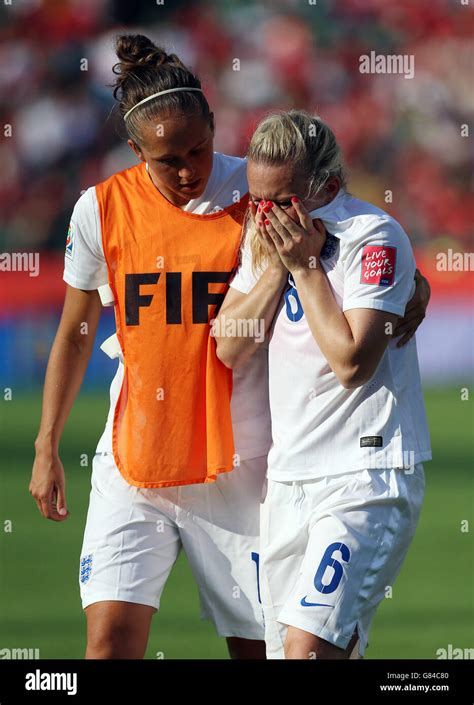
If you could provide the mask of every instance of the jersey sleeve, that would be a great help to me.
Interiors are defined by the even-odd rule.
[[[414,277],[416,266],[411,244],[407,235],[396,221],[382,221],[360,234],[355,240],[344,244],[348,252],[343,262],[344,272],[344,284],[343,311],[358,308],[371,308],[403,316],[408,301],[413,294],[415,287]]]
[[[254,273],[252,266],[252,257],[250,247],[247,241],[245,242],[239,253],[239,264],[236,272],[229,286],[245,294],[250,292],[262,275],[264,270],[259,270]]]
[[[97,199],[95,193],[95,188],[88,188],[78,200],[73,211],[67,235],[64,262],[63,280],[68,284],[76,288],[87,290],[93,290],[108,282],[108,273],[102,245]]]

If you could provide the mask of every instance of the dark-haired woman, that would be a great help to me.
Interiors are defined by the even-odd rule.
[[[87,658],[143,658],[150,625],[167,578],[181,548],[185,550],[199,588],[202,616],[212,618],[219,634],[226,637],[232,657],[264,658],[263,629],[258,587],[259,504],[271,439],[266,380],[266,352],[264,348],[232,376],[217,358],[209,324],[223,298],[236,259],[247,200],[246,162],[213,151],[214,119],[197,78],[173,55],[168,55],[142,35],[119,37],[116,91],[131,146],[141,163],[87,190],[75,206],[66,247],[64,280],[68,283],[64,309],[47,370],[42,416],[30,489],[43,516],[59,522],[67,518],[64,472],[58,453],[59,438],[88,364],[103,302],[114,304],[117,332],[104,346],[120,362],[111,387],[111,407],[93,462],[91,496],[81,556],[80,589],[88,625]]]

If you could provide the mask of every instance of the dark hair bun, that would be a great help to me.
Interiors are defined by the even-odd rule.
[[[176,54],[167,54],[165,50],[157,45],[146,36],[139,34],[129,34],[117,36],[115,44],[115,49],[119,62],[113,66],[113,71],[118,77],[115,83],[114,97],[117,98],[117,92],[124,87],[124,83],[130,74],[135,74],[144,70],[155,69],[164,65],[177,67],[182,69],[187,72],[187,69]]]
[[[136,65],[152,65],[156,66],[165,62],[168,56],[164,50],[156,46],[150,39],[143,35],[136,34],[130,35],[122,35],[117,37],[115,47],[116,53],[122,68],[122,71],[128,67],[136,67]]]

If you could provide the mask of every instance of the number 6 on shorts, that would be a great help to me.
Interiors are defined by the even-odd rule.
[[[332,593],[337,589],[343,575],[343,567],[341,563],[333,557],[334,551],[340,551],[343,562],[349,562],[350,558],[350,551],[347,545],[336,541],[328,546],[322,558],[314,578],[314,585],[319,592],[324,593]],[[322,580],[328,567],[333,568],[334,574],[329,584],[325,585]]]

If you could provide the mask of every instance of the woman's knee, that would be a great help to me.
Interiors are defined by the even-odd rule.
[[[150,606],[114,601],[104,601],[87,606],[85,610],[87,621],[87,645],[86,658],[143,658],[146,649],[151,619],[156,609]]]

